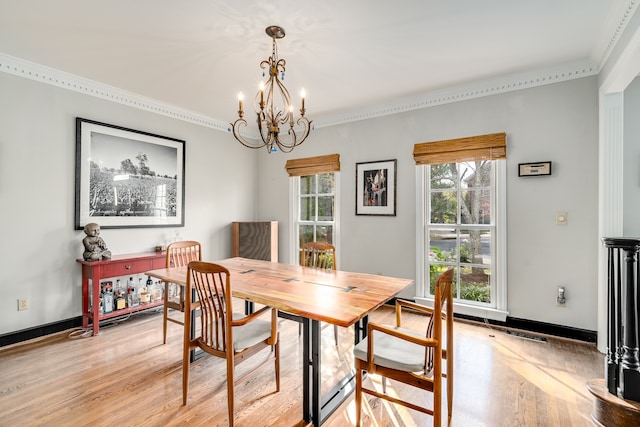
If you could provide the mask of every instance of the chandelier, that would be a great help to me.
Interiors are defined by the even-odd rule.
[[[254,108],[260,139],[254,142],[246,140],[239,132],[240,127],[247,125],[244,115],[242,94],[239,95],[239,105],[238,118],[231,124],[234,137],[242,144],[249,148],[257,148],[266,147],[269,153],[276,152],[278,148],[281,152],[290,152],[297,146],[303,143],[309,135],[312,122],[305,117],[305,108],[304,89],[301,94],[301,100],[300,117],[295,121],[290,95],[283,83],[286,63],[285,59],[278,59],[276,39],[285,38],[285,31],[280,26],[268,26],[265,31],[273,40],[272,55],[266,60],[261,61],[260,66],[264,71],[265,67],[270,71],[266,82],[262,82],[254,100]],[[281,138],[280,126],[288,127],[287,134]],[[293,127],[297,124],[297,128]]]

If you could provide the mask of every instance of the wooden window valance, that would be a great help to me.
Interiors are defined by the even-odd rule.
[[[331,154],[327,155],[298,159],[287,160],[285,167],[289,176],[303,176],[334,172],[340,171],[340,154]]]
[[[413,154],[416,165],[429,164],[456,163],[460,162],[482,160],[493,160],[506,158],[506,133],[491,134],[448,140],[435,141],[415,144]]]

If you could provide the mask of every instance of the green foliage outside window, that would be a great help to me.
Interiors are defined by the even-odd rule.
[[[487,303],[491,303],[491,291],[488,282],[488,276],[489,270],[464,267],[461,276],[461,282],[459,286],[459,299],[470,301],[474,301]],[[429,253],[430,263],[430,270],[429,274],[430,282],[430,295],[434,294],[436,280],[439,275],[452,266],[450,265],[438,263],[451,258],[451,251],[444,251],[437,247],[432,246]],[[468,246],[463,244],[460,252],[468,255],[461,255],[461,259],[466,256],[466,262],[468,262],[469,251]],[[485,277],[480,281],[474,280],[474,273],[478,270],[482,270],[481,274]],[[456,297],[455,291],[453,296]],[[454,282],[454,290],[456,288]]]
[[[493,168],[491,161],[470,161],[472,162],[438,164],[430,165],[429,180],[429,241],[431,245],[429,253],[429,272],[430,294],[433,295],[435,281],[440,274],[452,266],[456,268],[456,279],[454,298],[461,300],[491,303],[491,271],[490,246],[487,250],[486,242],[491,240],[492,232],[487,228],[478,227],[478,225],[492,225],[492,206],[491,202],[492,190]]]

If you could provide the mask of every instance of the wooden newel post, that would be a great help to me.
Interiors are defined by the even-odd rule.
[[[606,386],[609,392],[623,399],[640,402],[640,366],[639,353],[640,291],[638,287],[638,279],[640,275],[640,264],[638,260],[638,253],[640,249],[640,239],[614,238],[603,238],[602,240],[608,250],[607,327],[608,332],[605,379]]]

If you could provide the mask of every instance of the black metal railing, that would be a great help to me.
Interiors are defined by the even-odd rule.
[[[620,238],[603,238],[602,240],[608,251],[607,317],[607,349],[605,373],[605,381],[609,392],[623,399],[640,402],[640,369],[639,350],[640,294],[638,286],[638,279],[640,275],[640,264],[638,260],[638,253],[640,249],[640,239]]]

